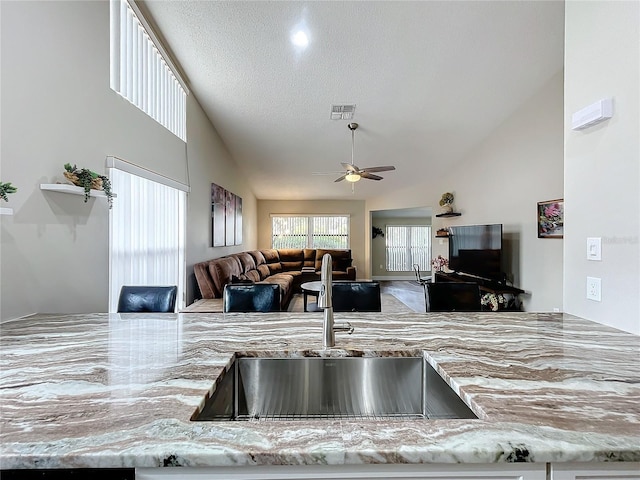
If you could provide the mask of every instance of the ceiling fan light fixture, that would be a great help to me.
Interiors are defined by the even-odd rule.
[[[348,172],[345,176],[345,180],[349,182],[355,183],[361,179],[361,175],[357,174],[359,173],[352,172]]]

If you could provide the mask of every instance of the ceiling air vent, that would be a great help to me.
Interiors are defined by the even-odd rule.
[[[332,105],[331,112],[331,120],[349,120],[353,119],[355,110],[355,104],[350,105]]]

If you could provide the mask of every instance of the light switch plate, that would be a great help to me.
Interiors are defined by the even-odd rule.
[[[587,237],[587,260],[596,261],[601,261],[601,237]]]
[[[588,299],[600,302],[601,300],[601,279],[596,277],[587,277],[586,294],[587,299]]]

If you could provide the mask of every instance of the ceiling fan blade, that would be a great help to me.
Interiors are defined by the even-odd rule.
[[[346,174],[343,175],[335,180],[334,183],[336,183],[344,180],[346,176]]]
[[[358,167],[355,166],[351,164],[342,162],[341,165],[349,172],[357,172],[359,171]]]
[[[362,172],[377,172],[390,171],[395,170],[395,166],[379,166],[375,167],[366,167],[360,170]]]
[[[374,180],[381,180],[384,178],[367,172],[366,172],[362,170],[359,173],[362,178]]]

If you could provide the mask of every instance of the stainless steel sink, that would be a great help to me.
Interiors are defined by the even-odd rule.
[[[191,418],[196,421],[264,420],[347,419],[411,418],[418,419],[477,418],[470,409],[422,357],[354,357],[330,358],[303,357],[299,358],[238,358],[220,380],[214,393]]]

